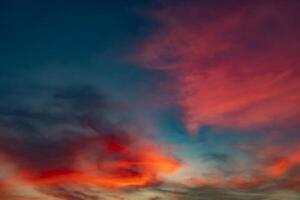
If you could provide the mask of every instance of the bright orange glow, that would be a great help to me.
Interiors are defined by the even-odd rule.
[[[296,150],[289,155],[287,155],[283,158],[278,160],[272,165],[268,168],[268,172],[270,176],[274,177],[278,177],[284,175],[288,170],[297,165],[300,164],[300,150]]]
[[[134,186],[143,186],[159,181],[158,176],[160,174],[167,174],[175,172],[180,166],[178,162],[174,160],[164,156],[146,153],[142,153],[139,160],[131,161],[116,161],[112,163],[107,164],[98,166],[97,171],[67,171],[63,172],[51,171],[40,173],[40,176],[25,177],[34,185],[52,184],[63,183],[74,183],[78,184],[91,185],[103,188],[118,188]],[[135,168],[142,171],[131,171]]]
[[[180,167],[180,162],[165,154],[156,145],[147,143],[143,140],[141,138],[135,137],[134,145],[125,142],[116,138],[105,137],[100,139],[90,140],[88,141],[87,148],[83,147],[82,149],[76,151],[78,155],[78,160],[72,168],[60,169],[49,169],[37,171],[26,171],[19,174],[16,178],[26,180],[29,185],[49,185],[66,183],[84,185],[89,185],[104,188],[116,189],[126,187],[141,187],[161,181],[161,176],[176,172]],[[98,147],[101,149],[100,154],[103,154],[109,157],[99,158],[98,160],[90,159],[89,156],[93,155]]]

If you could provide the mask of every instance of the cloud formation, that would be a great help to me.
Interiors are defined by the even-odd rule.
[[[276,124],[299,123],[300,82],[299,59],[298,53],[300,46],[298,37],[300,32],[299,26],[296,25],[299,20],[299,3],[295,1],[284,2],[264,1],[239,2],[233,1],[216,3],[201,3],[194,1],[186,3],[169,4],[160,10],[153,13],[153,17],[161,24],[161,31],[154,32],[153,36],[140,45],[139,51],[134,58],[136,62],[147,68],[161,70],[174,79],[168,83],[174,88],[178,97],[178,103],[183,111],[183,119],[189,132],[196,132],[201,127],[206,125],[236,128],[254,128],[270,126]]]
[[[182,120],[189,133],[193,135],[198,134],[201,128],[212,127],[222,132],[256,133],[261,135],[262,142],[257,141],[241,144],[250,147],[252,151],[247,151],[248,157],[226,163],[225,157],[218,154],[211,155],[210,159],[218,160],[219,171],[215,175],[211,169],[212,176],[205,174],[201,177],[197,177],[187,180],[186,184],[201,187],[255,188],[299,190],[299,162],[298,137],[300,118],[300,75],[299,58],[300,44],[299,39],[300,29],[297,24],[300,19],[299,11],[300,5],[298,1],[243,1],[209,2],[189,1],[187,2],[168,2],[151,13],[151,17],[155,20],[160,28],[153,31],[147,39],[139,44],[137,53],[131,59],[140,66],[150,70],[155,70],[167,75],[168,79],[160,86],[173,94],[173,100],[168,103],[178,105],[182,112]],[[224,175],[219,176],[228,164],[232,167],[230,173],[224,171]],[[272,199],[276,197],[265,196],[261,199]],[[237,199],[248,199],[248,197],[237,197]],[[236,153],[230,152],[230,158]],[[244,150],[238,148],[239,153]],[[234,196],[227,199],[235,199]]]
[[[163,182],[163,176],[176,172],[182,164],[170,154],[172,152],[166,152],[164,144],[158,142],[141,133],[130,133],[104,119],[107,109],[102,96],[91,87],[72,87],[65,90],[55,91],[50,98],[50,102],[43,100],[37,109],[36,104],[26,103],[26,107],[21,110],[16,110],[18,106],[7,107],[1,111],[0,115],[4,119],[0,134],[0,155],[1,169],[8,173],[2,174],[6,181],[0,186],[3,190],[31,188],[50,188],[39,190],[48,195],[62,199],[98,199],[98,197],[71,191],[70,192],[60,189],[52,189],[58,186],[83,186],[115,190],[129,188],[145,187]],[[43,126],[47,126],[50,129],[43,132]],[[17,126],[21,122],[27,126]],[[2,168],[7,165],[7,169]],[[31,132],[28,130],[36,130]]]

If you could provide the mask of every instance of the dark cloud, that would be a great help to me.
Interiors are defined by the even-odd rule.
[[[62,200],[104,200],[104,199],[95,194],[91,194],[91,192],[82,188],[80,189],[76,189],[68,187],[56,186],[52,186],[54,187],[48,187],[40,188],[40,191],[51,196],[56,197]]]
[[[242,189],[223,187],[208,186],[204,187],[186,187],[175,187],[172,189],[156,189],[161,193],[169,194],[170,195],[175,196],[175,199],[186,200],[282,200],[280,199],[289,200],[295,200],[300,197],[300,193],[294,191],[283,189],[284,190],[276,189],[272,190],[258,189]]]
[[[90,186],[98,188],[114,189],[144,187],[160,182],[159,174],[175,172],[181,164],[175,159],[164,153],[160,146],[153,140],[147,139],[141,132],[139,135],[128,132],[116,124],[110,123],[107,117],[110,111],[108,104],[99,91],[89,86],[74,86],[63,89],[49,90],[45,98],[39,101],[29,97],[23,105],[11,105],[7,107],[0,105],[0,120],[2,125],[0,135],[0,154],[16,168],[16,175],[8,178],[12,181],[18,181],[18,177],[26,181],[33,187],[48,195],[66,200],[96,200],[101,198],[86,191],[77,190],[73,187],[66,189],[66,185],[71,183],[77,186]],[[17,96],[22,94],[13,94]]]
[[[210,160],[218,162],[227,163],[229,160],[229,156],[227,154],[221,153],[208,153],[210,154],[206,154],[205,157],[208,160]]]
[[[152,197],[148,200],[162,200],[162,198],[157,196],[156,197]]]
[[[225,153],[211,152],[213,153],[207,153],[201,156],[200,159],[204,160],[201,162],[203,162],[207,163],[210,167],[211,168],[209,174],[204,174],[202,175],[211,176],[215,176],[219,174],[219,175],[227,177],[231,177],[235,175],[234,167],[236,163],[236,159],[233,155],[229,155]]]
[[[12,157],[17,163],[23,167],[28,168],[39,169],[48,168],[54,165],[62,165],[66,167],[72,164],[74,155],[72,155],[72,146],[87,134],[90,127],[84,122],[90,119],[96,124],[94,127],[99,126],[104,133],[104,121],[102,115],[104,108],[104,101],[100,93],[90,86],[74,86],[66,89],[49,90],[47,98],[43,99],[42,103],[32,98],[28,97],[23,101],[28,101],[24,106],[16,105],[12,105],[9,107],[0,106],[0,120],[3,130],[0,134],[1,152]],[[16,90],[13,96],[23,96]],[[35,105],[35,100],[39,105]],[[100,131],[96,134],[102,134]]]
[[[53,130],[62,132],[73,127],[79,131],[84,122],[89,119],[102,126],[102,128],[110,125],[105,125],[103,114],[108,112],[105,105],[103,96],[94,88],[90,86],[79,86],[81,85],[60,89],[61,88],[38,90],[33,94],[29,91],[24,94],[16,89],[14,94],[0,94],[4,100],[0,104],[0,122],[2,126],[11,129],[20,136],[24,136],[28,135],[33,138],[45,136],[50,137],[54,135]],[[17,99],[22,100],[21,102],[17,103]]]

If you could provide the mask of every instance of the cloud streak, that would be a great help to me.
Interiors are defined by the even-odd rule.
[[[300,111],[298,105],[300,98],[299,90],[300,86],[299,57],[299,42],[298,37],[300,30],[296,24],[299,19],[299,4],[295,1],[271,3],[273,1],[236,3],[232,0],[227,5],[191,2],[187,3],[172,4],[152,14],[162,26],[162,30],[156,33],[145,42],[141,44],[139,51],[135,57],[135,61],[148,68],[161,70],[173,78],[172,85],[175,89],[179,104],[183,111],[183,119],[189,132],[196,132],[201,127],[207,125],[223,127],[244,128],[254,128],[270,126],[275,124],[298,123]]]

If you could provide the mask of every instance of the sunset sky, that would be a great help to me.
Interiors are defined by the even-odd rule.
[[[0,200],[300,200],[300,1],[295,0],[89,0],[0,0]]]

